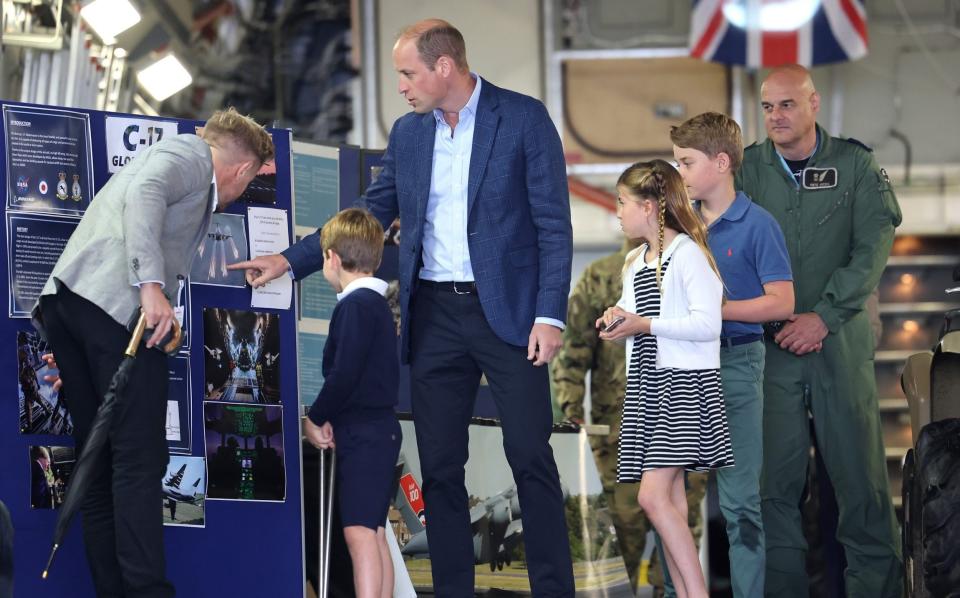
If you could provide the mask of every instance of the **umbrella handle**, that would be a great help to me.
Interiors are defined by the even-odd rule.
[[[173,354],[179,349],[183,339],[182,329],[178,321],[175,317],[172,321],[172,327],[171,336],[169,342],[163,346],[163,351],[168,354]]]
[[[138,320],[132,332],[130,340],[123,354],[128,357],[135,357],[137,351],[146,327],[146,320],[145,313],[141,310]]]
[[[143,335],[146,329],[146,320],[144,312],[141,310],[136,324],[132,332],[130,340],[123,354],[128,357],[135,357]],[[182,341],[182,330],[178,320],[173,317],[172,324],[172,332],[170,341],[161,348],[166,353],[173,353],[178,349]]]

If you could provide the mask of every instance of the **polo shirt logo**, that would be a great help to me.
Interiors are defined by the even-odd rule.
[[[837,186],[837,168],[804,168],[803,173],[802,181],[804,189],[822,189],[833,188]]]
[[[727,256],[730,257],[732,256],[732,248],[728,248],[727,251]]]

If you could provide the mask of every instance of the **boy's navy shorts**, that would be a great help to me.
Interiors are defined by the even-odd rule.
[[[334,426],[337,462],[336,473],[341,519],[343,527],[360,525],[375,530],[385,526],[390,500],[395,492],[395,469],[401,445],[402,435],[399,423],[394,414],[387,418]]]

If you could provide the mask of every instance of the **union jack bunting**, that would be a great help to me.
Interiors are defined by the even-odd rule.
[[[807,66],[855,60],[867,54],[868,38],[864,0],[693,0],[691,31],[689,48],[691,56],[710,61],[753,68],[772,67],[787,63],[797,63]]]

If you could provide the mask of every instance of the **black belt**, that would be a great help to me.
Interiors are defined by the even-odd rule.
[[[461,295],[477,294],[477,287],[474,281],[461,282],[455,281],[444,281],[440,282],[422,279],[419,279],[419,286],[437,291],[450,292]]]
[[[725,347],[727,348],[759,341],[763,338],[763,334],[751,334],[732,337],[721,337],[720,340],[721,347]]]

